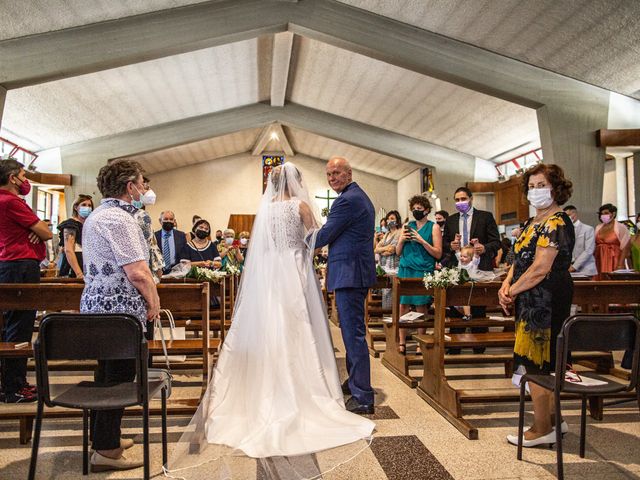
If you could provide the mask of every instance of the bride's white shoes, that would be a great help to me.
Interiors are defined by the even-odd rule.
[[[555,426],[551,432],[546,435],[530,440],[523,438],[523,447],[528,448],[537,446],[542,445],[552,445],[556,443],[556,437]],[[507,440],[509,443],[518,446],[518,435],[507,435]],[[569,430],[568,425],[564,420],[561,424],[561,431],[562,435],[566,434]]]

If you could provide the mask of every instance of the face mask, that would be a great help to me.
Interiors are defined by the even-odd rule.
[[[444,221],[439,221],[435,222],[441,227],[445,227],[444,226],[446,222]]]
[[[87,218],[90,214],[92,212],[92,208],[88,206],[81,206],[79,207],[78,208],[78,215],[83,218]]]
[[[221,236],[223,235],[216,235],[216,239],[219,241],[221,241],[223,237]]]
[[[201,230],[196,230],[195,234],[197,238],[201,239],[202,240],[208,237],[210,232]]]
[[[397,226],[397,222],[395,221],[389,221],[388,223],[388,227],[391,228],[396,228]]]
[[[551,188],[537,188],[535,189],[530,189],[527,194],[527,198],[530,203],[534,208],[539,209],[544,209],[548,207],[553,203],[553,199],[551,195]]]
[[[232,245],[234,240],[234,238],[228,237],[229,238],[225,238],[225,243],[228,245]]]
[[[169,232],[173,230],[174,226],[173,222],[168,221],[164,221],[163,223],[162,221],[162,229],[167,232]]]
[[[132,199],[131,203],[135,208],[139,209],[143,208],[144,204],[141,200],[136,200]]]
[[[16,177],[21,183],[18,187],[18,191],[19,195],[24,196],[28,195],[31,191],[31,187],[30,183],[28,179],[22,180]]]
[[[387,233],[388,231],[387,227],[381,227],[381,232],[383,233]]]
[[[600,215],[600,219],[602,223],[607,224],[612,220],[612,215],[606,214],[602,214],[604,215]]]
[[[141,196],[141,200],[144,205],[154,205],[156,201],[157,196],[153,190],[149,189],[145,194]]]
[[[460,201],[455,203],[456,207],[457,210],[461,213],[466,213],[469,211],[471,206],[469,201],[467,200],[465,201]]]
[[[248,242],[248,239],[244,238],[240,239],[240,241],[241,245],[246,246]]]
[[[414,218],[418,221],[422,220],[426,215],[426,212],[422,210],[413,210],[412,213]]]

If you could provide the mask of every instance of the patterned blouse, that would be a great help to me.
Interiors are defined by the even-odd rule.
[[[82,313],[128,313],[139,319],[145,328],[147,310],[144,298],[128,279],[123,266],[139,261],[149,262],[149,248],[142,231],[134,216],[137,209],[130,204],[117,199],[103,199],[101,204],[85,221],[83,231],[83,257],[85,276],[85,286],[82,294],[80,309]]]

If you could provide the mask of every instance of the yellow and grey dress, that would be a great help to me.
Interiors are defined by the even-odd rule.
[[[558,252],[550,271],[542,281],[530,289],[517,295],[515,303],[516,319],[516,339],[514,349],[514,358],[516,366],[524,365],[528,373],[548,373],[555,368],[555,354],[556,340],[565,319],[569,316],[573,292],[573,282],[569,272],[575,240],[574,228],[570,218],[563,212],[558,212],[539,225],[530,218],[514,246],[515,255],[513,283],[519,279],[534,262],[537,247],[556,248]]]

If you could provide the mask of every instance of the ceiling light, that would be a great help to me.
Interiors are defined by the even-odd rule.
[[[275,141],[279,140],[279,138],[276,132],[272,132],[270,138],[272,139],[270,140],[275,140]]]

